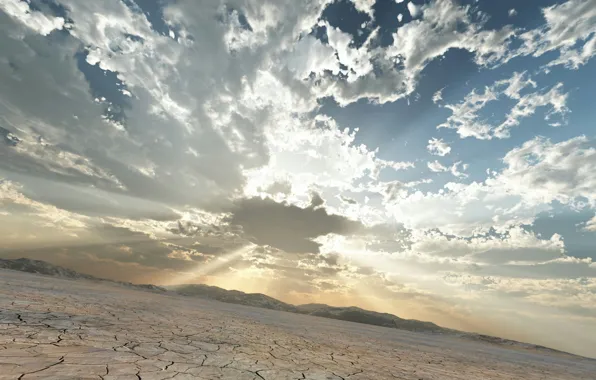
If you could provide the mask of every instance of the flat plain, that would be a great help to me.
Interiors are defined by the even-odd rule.
[[[418,333],[206,300],[132,289],[114,284],[85,280],[67,280],[0,269],[0,379],[101,379],[105,380],[226,379],[276,380],[291,379],[335,380],[390,379],[427,380],[460,379],[465,380],[484,379],[596,379],[596,360],[553,352],[511,348],[435,334]]]

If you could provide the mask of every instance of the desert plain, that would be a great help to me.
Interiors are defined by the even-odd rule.
[[[0,379],[100,379],[104,380],[227,379],[266,380],[300,379],[323,380],[402,379],[406,380],[555,379],[596,380],[596,360],[561,353],[502,346],[436,334],[419,333],[207,300],[133,289],[118,285],[87,280],[70,280],[0,269]]]

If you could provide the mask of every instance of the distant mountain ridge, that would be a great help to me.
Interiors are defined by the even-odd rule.
[[[91,275],[79,273],[73,270],[56,265],[40,260],[36,260],[25,258],[21,258],[17,259],[0,259],[0,268],[45,275],[61,278],[77,280],[78,279],[84,279],[89,280],[115,283],[129,287],[145,290],[163,292],[167,291],[165,288],[150,284],[134,284],[126,282],[122,282],[103,279],[95,277]]]
[[[178,294],[189,296],[197,296],[225,302],[288,312],[317,316],[327,318],[407,330],[411,331],[432,332],[445,332],[450,331],[431,322],[403,319],[391,314],[365,310],[357,307],[335,307],[323,304],[291,305],[260,293],[246,293],[235,290],[226,290],[218,287],[199,284],[191,284],[168,287]]]
[[[24,258],[18,259],[0,259],[0,268],[8,269],[74,280],[82,279],[113,283],[127,287],[141,290],[164,293],[172,293],[184,296],[205,298],[222,302],[275,310],[367,324],[417,332],[448,334],[470,340],[481,341],[492,344],[535,350],[548,351],[554,353],[576,356],[571,354],[546,347],[482,334],[465,332],[441,327],[431,322],[404,319],[388,313],[381,313],[362,309],[358,307],[337,307],[321,304],[292,305],[260,293],[246,293],[235,290],[228,290],[214,286],[199,284],[193,284],[170,286],[166,288],[149,284],[138,284],[102,279],[43,261]]]
[[[297,313],[299,311],[295,305],[288,304],[263,294],[257,293],[246,293],[235,290],[228,290],[214,286],[198,284],[183,285],[171,286],[167,288],[183,296],[193,296],[211,299],[223,302],[263,308]]]
[[[28,259],[24,258],[14,259],[15,260],[7,259],[0,259],[0,268],[16,270],[25,272],[42,274],[56,277],[72,279],[83,279],[100,280],[92,275],[82,274],[73,270],[45,262],[46,261]]]

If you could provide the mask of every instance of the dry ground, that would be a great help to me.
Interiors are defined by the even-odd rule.
[[[424,334],[260,309],[178,296],[159,294],[128,289],[121,286],[83,280],[70,281],[0,269],[0,379],[102,379],[106,380],[127,379],[257,379],[351,379],[466,379],[596,379],[596,360],[531,351],[513,350],[479,342],[466,341],[451,337]]]

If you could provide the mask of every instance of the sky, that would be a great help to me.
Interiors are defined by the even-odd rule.
[[[296,304],[318,302],[341,306],[351,305],[434,322],[443,326],[532,342],[596,358],[596,58],[596,2],[592,0],[428,0],[208,0],[0,0],[0,257],[41,259],[100,277],[139,283],[161,284],[202,283],[268,295]]]

